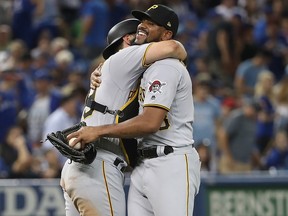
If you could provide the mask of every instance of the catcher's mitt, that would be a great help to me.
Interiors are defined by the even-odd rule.
[[[76,149],[68,145],[67,135],[80,129],[81,127],[86,126],[85,122],[81,122],[71,127],[61,131],[53,132],[47,135],[47,139],[53,144],[62,155],[73,161],[85,164],[89,164],[93,162],[96,156],[97,152],[96,148],[95,148],[93,143],[90,143],[86,145],[83,149]]]

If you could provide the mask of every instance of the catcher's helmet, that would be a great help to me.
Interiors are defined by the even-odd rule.
[[[118,45],[122,42],[122,37],[126,35],[127,34],[136,33],[137,29],[137,27],[140,23],[139,19],[131,18],[122,21],[113,26],[108,33],[107,40],[108,45],[107,46],[104,50],[102,54],[103,54],[104,59],[107,59],[116,52],[116,49]]]

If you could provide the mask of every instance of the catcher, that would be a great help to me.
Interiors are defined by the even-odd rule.
[[[135,161],[132,157],[137,143],[135,142],[130,145],[125,145],[123,140],[117,138],[109,139],[101,139],[96,141],[90,145],[90,149],[81,149],[79,153],[74,153],[73,157],[69,155],[71,150],[67,141],[67,131],[51,134],[50,138],[55,137],[54,143],[56,148],[61,149],[64,147],[65,153],[69,159],[64,165],[61,176],[61,185],[64,191],[66,215],[72,216],[87,215],[126,215],[126,205],[124,187],[124,176],[123,169],[128,165],[132,166]],[[103,56],[106,60],[103,65],[101,70],[102,76],[102,82],[100,87],[95,90],[91,89],[86,99],[86,105],[83,111],[82,120],[87,125],[92,126],[115,123],[129,119],[131,112],[126,112],[136,103],[132,102],[137,98],[138,80],[147,67],[158,59],[162,59],[167,57],[178,58],[182,60],[186,58],[186,51],[180,43],[174,40],[131,46],[135,38],[135,34],[139,21],[135,19],[129,19],[121,22],[114,26],[108,33],[108,45],[103,52]],[[139,113],[136,106],[135,114]],[[80,127],[85,126],[81,122]]]

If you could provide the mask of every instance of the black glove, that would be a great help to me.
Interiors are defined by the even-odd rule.
[[[71,160],[84,164],[89,164],[93,162],[96,156],[97,152],[96,148],[95,148],[93,143],[86,144],[84,148],[82,149],[76,149],[70,146],[67,139],[67,135],[80,129],[81,127],[86,126],[85,122],[81,122],[71,127],[61,131],[53,132],[47,135],[47,139],[54,145],[61,154]]]

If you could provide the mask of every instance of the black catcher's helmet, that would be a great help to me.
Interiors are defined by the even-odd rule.
[[[103,54],[104,59],[107,59],[116,52],[116,49],[118,45],[122,42],[122,37],[128,34],[136,33],[137,29],[137,27],[140,23],[139,19],[131,18],[122,21],[113,26],[108,33],[107,40],[108,45],[107,46],[104,50],[102,54]]]

